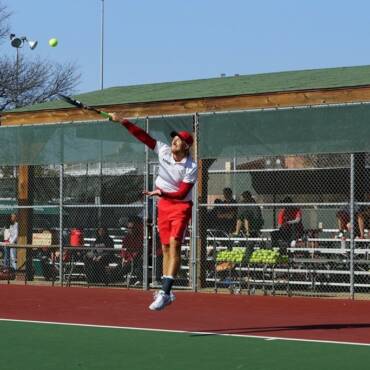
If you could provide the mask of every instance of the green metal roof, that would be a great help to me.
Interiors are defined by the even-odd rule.
[[[76,97],[87,104],[98,106],[121,104],[154,102],[213,97],[221,97],[263,93],[280,92],[299,90],[324,89],[330,88],[347,87],[370,85],[370,65],[362,66],[333,68],[283,72],[258,74],[195,80],[118,87],[114,87],[82,94]],[[14,110],[12,112],[22,112],[64,108],[71,107],[62,101],[52,101]]]

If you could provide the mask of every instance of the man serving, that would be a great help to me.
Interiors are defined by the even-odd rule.
[[[181,245],[192,211],[192,189],[197,179],[197,165],[193,160],[189,152],[193,142],[193,137],[188,131],[171,132],[172,141],[170,146],[166,144],[156,140],[139,127],[115,113],[110,114],[112,120],[119,122],[134,136],[158,154],[159,166],[159,172],[155,182],[155,191],[145,191],[144,194],[148,196],[156,196],[160,197],[158,204],[158,223],[159,233],[163,251],[163,267],[162,288],[154,295],[154,300],[149,307],[150,310],[161,310],[174,301],[175,297],[171,291],[174,280],[180,268],[181,250]]]

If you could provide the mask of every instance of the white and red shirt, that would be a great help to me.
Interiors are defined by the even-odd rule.
[[[193,160],[191,156],[189,155],[178,162],[175,161],[170,146],[157,140],[154,150],[158,155],[159,165],[159,172],[155,183],[156,187],[167,193],[179,192],[181,183],[195,184],[197,177],[197,165]],[[191,201],[192,197],[192,191],[190,190],[182,201]]]
[[[177,201],[188,202],[192,200],[192,188],[197,179],[197,166],[196,164],[189,155],[177,163],[173,157],[173,155],[170,146],[158,141],[153,138],[141,128],[137,126],[125,118],[121,123],[134,136],[158,154],[159,162],[159,173],[156,182],[156,187],[162,191],[162,197],[168,199],[172,199]]]

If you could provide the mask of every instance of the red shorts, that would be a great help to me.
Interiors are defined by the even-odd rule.
[[[191,218],[192,204],[191,202],[183,202],[165,199],[161,198],[158,203],[158,225],[160,238],[163,245],[168,245],[171,237],[172,237],[180,241],[182,241],[186,229],[190,219]]]

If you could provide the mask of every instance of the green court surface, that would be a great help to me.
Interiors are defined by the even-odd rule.
[[[116,370],[120,369],[141,370],[158,370],[167,369],[171,370],[230,369],[250,369],[254,370],[265,369],[283,370],[290,369],[294,370],[365,369],[369,367],[370,359],[370,346],[297,341],[213,335],[108,328],[1,321],[0,326],[0,370],[18,370],[22,369],[33,370],[88,370],[101,369]]]

